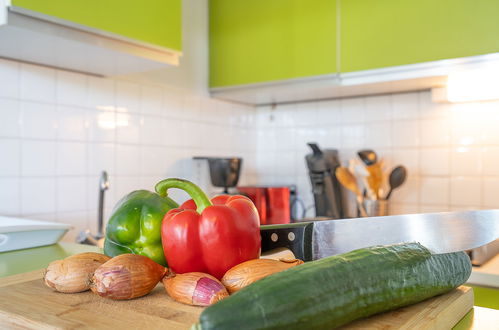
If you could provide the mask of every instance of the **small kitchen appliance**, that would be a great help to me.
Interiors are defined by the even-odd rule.
[[[305,156],[311,182],[312,190],[314,196],[316,217],[327,217],[333,219],[339,219],[344,217],[342,203],[340,185],[335,175],[335,169],[341,165],[338,156],[338,150],[330,149],[321,150],[316,143],[308,143],[313,152]]]
[[[233,157],[233,158],[202,157],[194,157],[195,160],[204,159],[208,161],[211,182],[213,186],[218,187],[224,188],[223,193],[228,194],[229,193],[228,189],[236,186],[238,182],[241,168],[242,164],[242,158]]]
[[[291,197],[294,193],[294,188],[287,186],[245,186],[243,187],[237,187],[237,189],[240,194],[248,196],[254,203],[258,211],[260,218],[260,224],[264,225],[271,224],[283,224],[290,223],[292,218],[291,214],[292,200],[296,197]]]

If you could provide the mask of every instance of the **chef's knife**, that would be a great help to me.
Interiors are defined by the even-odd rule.
[[[434,253],[444,253],[468,250],[484,245],[499,238],[499,210],[484,210],[480,211],[451,212],[427,214],[418,214],[334,220],[327,220],[278,225],[261,226],[262,252],[283,247],[288,248],[294,253],[296,257],[307,261],[347,252],[361,248],[378,245],[384,245],[407,242],[419,242]]]

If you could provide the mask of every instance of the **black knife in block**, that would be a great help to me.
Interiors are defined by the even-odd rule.
[[[264,225],[260,227],[261,241],[262,252],[273,250],[279,248],[286,248],[290,250],[294,253],[295,257],[304,261],[312,261],[312,240],[313,222],[304,222],[302,223],[283,224],[275,225]]]

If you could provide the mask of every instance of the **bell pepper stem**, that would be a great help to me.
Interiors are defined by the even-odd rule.
[[[173,188],[177,188],[183,190],[189,194],[189,195],[194,201],[197,207],[197,212],[200,213],[207,207],[213,205],[207,196],[198,186],[191,182],[187,180],[175,178],[171,178],[160,181],[156,184],[155,189],[158,194],[163,197],[168,197],[168,189]]]

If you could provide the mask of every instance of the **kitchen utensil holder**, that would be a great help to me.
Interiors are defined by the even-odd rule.
[[[389,207],[389,201],[387,200],[379,200],[365,199],[363,204],[367,215],[369,217],[381,216],[385,216],[388,215]]]

